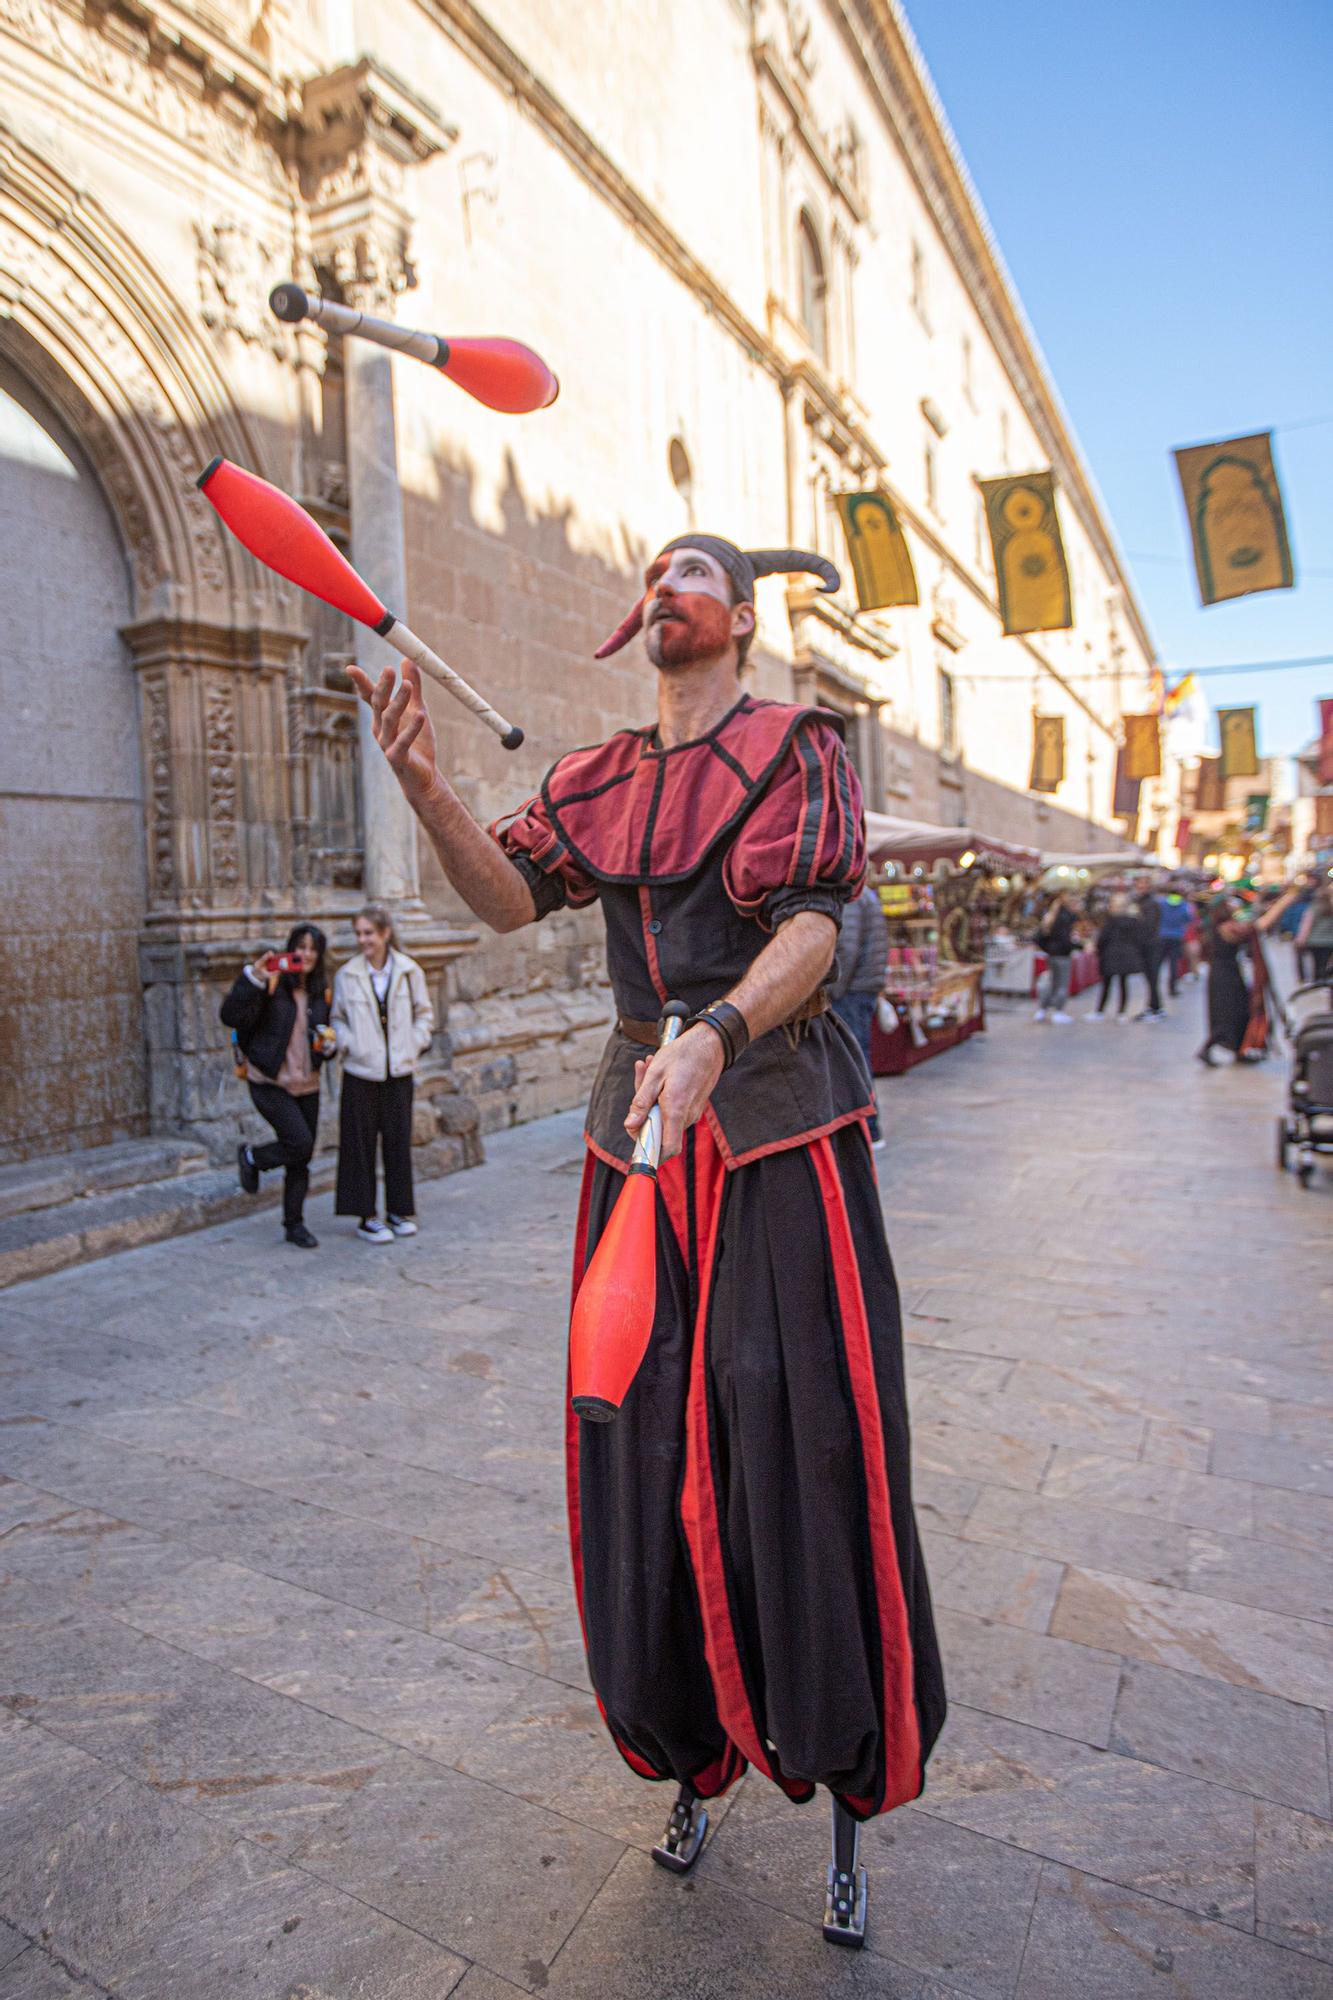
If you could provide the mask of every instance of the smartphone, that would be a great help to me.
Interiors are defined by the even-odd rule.
[[[276,972],[280,974],[299,974],[303,969],[303,961],[298,953],[269,953],[263,962],[263,968],[266,973]]]

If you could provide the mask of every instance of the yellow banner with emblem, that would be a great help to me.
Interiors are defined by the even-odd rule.
[[[835,495],[846,539],[859,608],[864,611],[919,603],[919,592],[910,551],[901,522],[889,499],[877,490]]]
[[[1034,714],[1033,752],[1029,785],[1031,790],[1046,793],[1055,793],[1063,781],[1065,761],[1065,726],[1063,716]]]
[[[1254,593],[1294,587],[1294,569],[1282,497],[1272,453],[1272,433],[1267,432],[1175,450],[1174,457],[1189,525],[1201,598],[1204,606]]]
[[[1158,715],[1150,713],[1134,715],[1125,714],[1123,718],[1125,733],[1123,776],[1129,780],[1142,780],[1160,776],[1162,769],[1160,727]]]
[[[1218,709],[1218,718],[1221,749],[1220,766],[1222,778],[1251,777],[1259,775],[1256,735],[1256,712],[1253,706],[1230,709]]]
[[[1073,625],[1071,583],[1056,510],[1054,474],[1045,471],[1013,477],[977,481],[983,497],[993,553],[1003,628],[1007,636],[1069,628]]]

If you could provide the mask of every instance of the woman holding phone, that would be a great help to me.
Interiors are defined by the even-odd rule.
[[[254,1107],[273,1129],[275,1140],[256,1147],[243,1141],[238,1147],[238,1174],[243,1191],[257,1193],[263,1171],[284,1168],[283,1219],[286,1242],[309,1250],[319,1246],[303,1217],[318,1120],[321,1065],[334,1054],[335,1040],[330,1024],[331,996],[325,980],[326,935],[314,924],[300,923],[292,928],[282,953],[264,951],[243,968],[221,1007],[221,1019],[235,1031]]]

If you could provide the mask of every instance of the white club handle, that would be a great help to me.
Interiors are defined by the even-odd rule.
[[[427,675],[445,688],[498,736],[506,749],[516,749],[524,740],[524,731],[506,719],[402,622],[395,619],[383,633],[384,638],[418,666]]]

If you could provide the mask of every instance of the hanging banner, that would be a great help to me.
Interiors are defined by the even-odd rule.
[[[835,495],[846,539],[859,608],[864,611],[920,603],[918,587],[907,539],[894,508],[884,494],[872,491]]]
[[[1190,817],[1183,815],[1179,818],[1176,831],[1175,842],[1176,849],[1183,857],[1187,855],[1192,827],[1192,821]]]
[[[1071,587],[1056,510],[1054,476],[1047,471],[1017,477],[977,481],[983,497],[994,559],[1003,628],[1007,636],[1069,628],[1073,625]]]
[[[1333,786],[1333,698],[1325,698],[1318,701],[1320,728],[1320,735],[1317,770],[1318,781],[1321,786]]]
[[[1256,740],[1255,707],[1249,706],[1235,709],[1218,709],[1218,716],[1221,750],[1220,765],[1223,778],[1259,776]]]
[[[1243,831],[1248,834],[1256,834],[1264,831],[1267,823],[1270,799],[1268,792],[1247,795]]]
[[[1194,808],[1196,812],[1220,812],[1226,809],[1226,791],[1220,756],[1208,756],[1200,759],[1196,782]]]
[[[1174,457],[1190,528],[1200,594],[1204,606],[1258,592],[1293,587],[1294,572],[1280,488],[1272,456],[1271,432],[1175,450]]]
[[[1063,781],[1065,749],[1063,717],[1035,714],[1030,789],[1045,793],[1055,793]]]
[[[1333,790],[1315,795],[1316,818],[1315,823],[1316,838],[1333,840]]]
[[[1138,715],[1125,715],[1124,773],[1127,779],[1140,780],[1161,776],[1162,768],[1160,730],[1158,716],[1154,713]]]
[[[1126,746],[1118,746],[1116,752],[1112,808],[1113,816],[1137,819],[1140,804],[1141,780],[1126,774]]]

